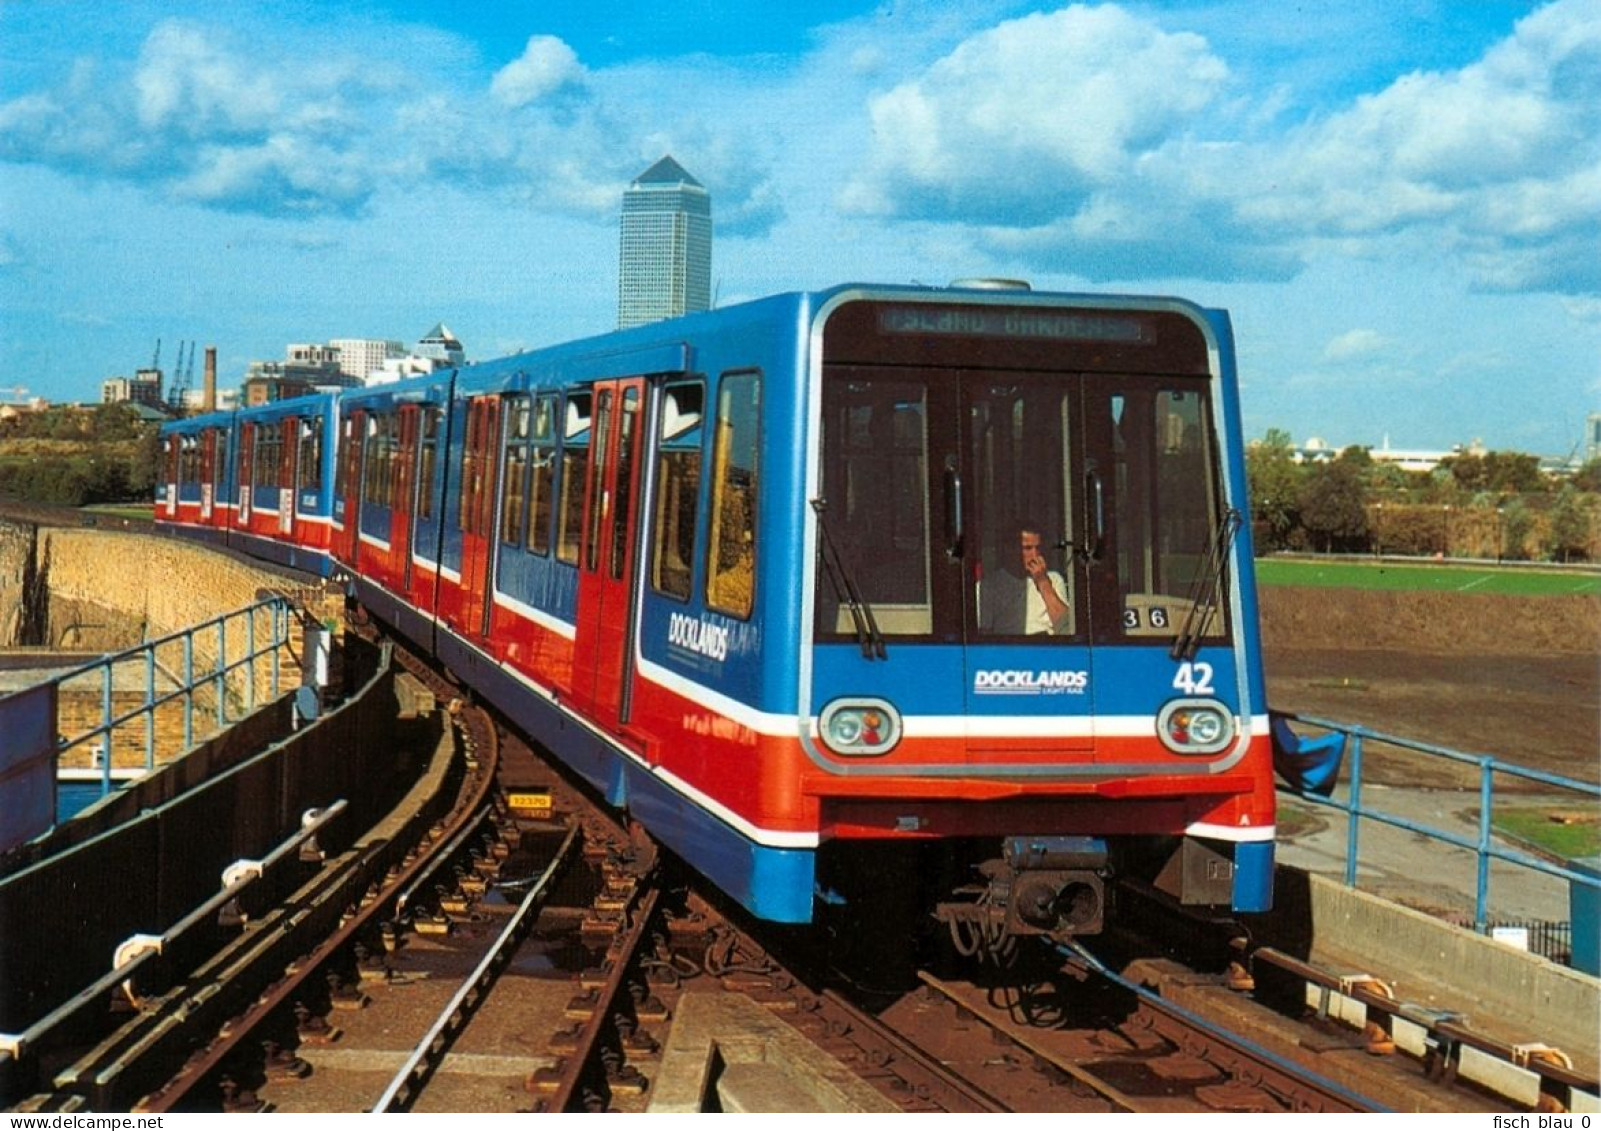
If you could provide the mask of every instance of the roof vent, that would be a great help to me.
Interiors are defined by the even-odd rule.
[[[948,285],[952,289],[1028,291],[1032,288],[1026,280],[994,277],[971,277],[954,280]]]

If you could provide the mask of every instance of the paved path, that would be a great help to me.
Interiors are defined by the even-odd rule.
[[[1472,921],[1477,879],[1476,853],[1379,822],[1365,819],[1358,828],[1359,853],[1356,888],[1443,917],[1456,915]],[[1477,791],[1398,788],[1371,783],[1363,785],[1363,808],[1450,833],[1472,844],[1477,844],[1479,795]],[[1282,820],[1293,830],[1301,825],[1303,813],[1314,818],[1311,827],[1279,840],[1278,862],[1343,881],[1345,875],[1348,816],[1340,810],[1311,804],[1281,793]],[[1493,859],[1488,890],[1488,917],[1493,921],[1527,920],[1568,921],[1570,912],[1567,881]],[[1520,806],[1547,803],[1557,809],[1582,807],[1584,799],[1570,794],[1546,798],[1518,795],[1514,803]],[[1496,841],[1502,847],[1518,850],[1518,846]]]

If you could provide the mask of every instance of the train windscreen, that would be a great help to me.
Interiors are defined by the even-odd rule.
[[[952,337],[913,357],[876,365],[860,340],[850,349],[864,359],[826,362],[822,397],[820,556],[814,632],[818,640],[848,640],[860,636],[863,605],[883,638],[893,641],[1171,642],[1181,635],[1216,641],[1227,636],[1226,578],[1217,548],[1229,514],[1221,501],[1211,380],[1162,354],[1162,372],[1096,372],[1101,352],[1072,343],[1050,350],[1009,351],[1007,339]]]

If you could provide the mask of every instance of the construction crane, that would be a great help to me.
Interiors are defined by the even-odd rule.
[[[166,400],[169,408],[182,408],[184,396],[188,382],[188,377],[192,374],[194,343],[189,342],[189,370],[185,370],[184,342],[180,340],[177,360],[174,367],[173,378],[168,390]]]

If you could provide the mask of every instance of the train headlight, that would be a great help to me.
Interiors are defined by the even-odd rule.
[[[1233,717],[1224,705],[1212,700],[1184,699],[1171,702],[1164,706],[1157,718],[1157,732],[1163,744],[1176,753],[1187,755],[1211,754],[1223,750],[1234,739],[1235,729]]]
[[[901,716],[891,704],[881,699],[837,699],[825,707],[818,718],[819,734],[825,746],[834,753],[849,756],[878,756],[888,753],[899,741],[902,731]]]

